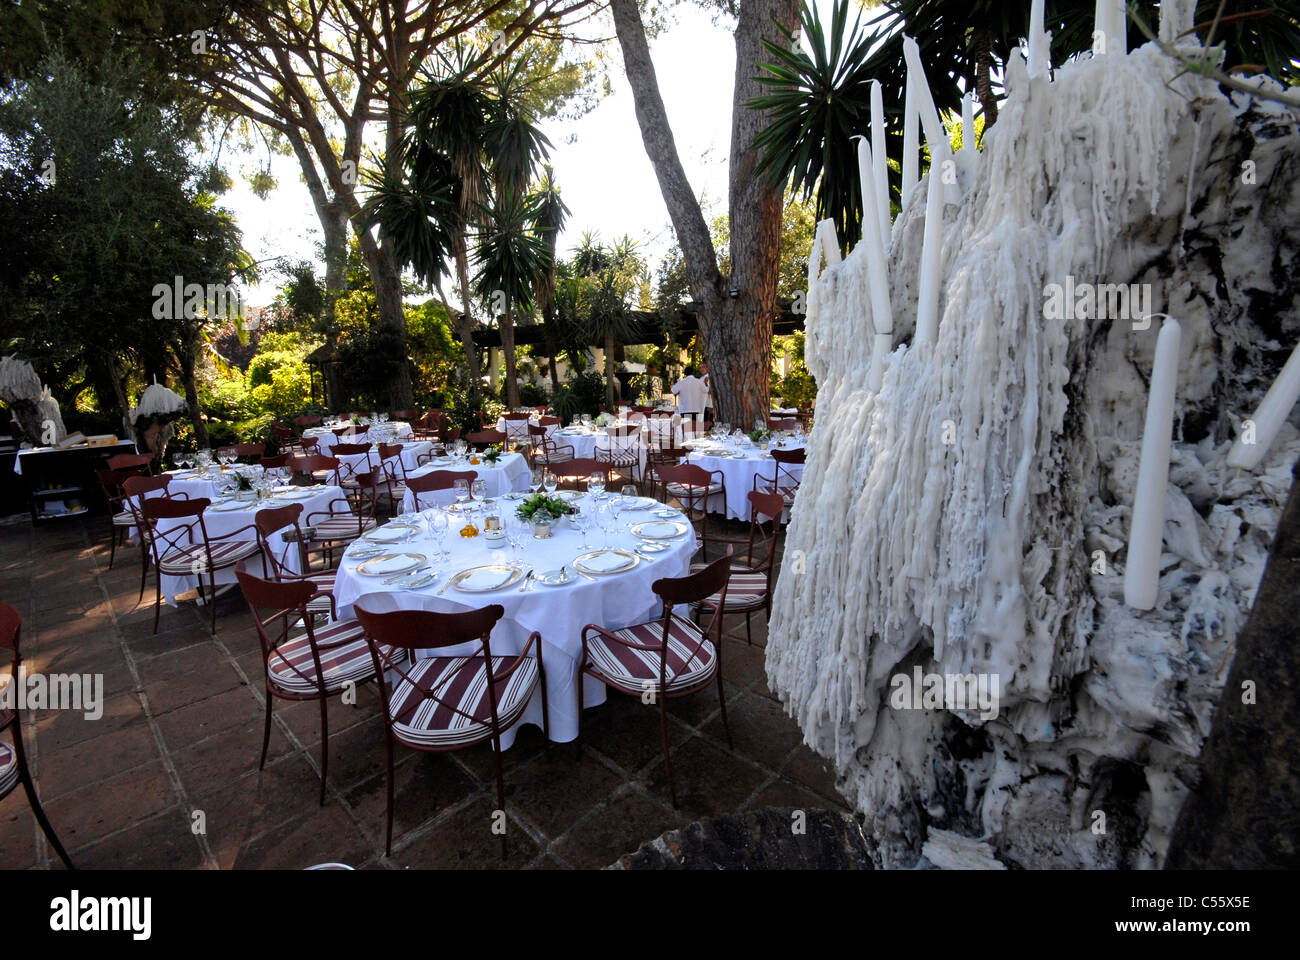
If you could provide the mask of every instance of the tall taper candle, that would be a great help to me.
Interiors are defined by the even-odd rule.
[[[891,237],[891,212],[889,200],[887,154],[885,139],[886,128],[881,83],[877,80],[872,80],[870,93],[872,121],[871,143],[873,162],[873,175],[877,212],[877,220],[883,249],[888,249]]]
[[[925,223],[919,272],[917,318],[914,340],[917,344],[935,341],[937,334],[943,229],[944,191],[939,170],[932,164],[929,175]]]
[[[902,207],[906,210],[919,179],[919,141],[918,137],[919,119],[910,68],[907,72],[904,112],[904,141],[902,165],[902,187],[901,191]]]
[[[1117,55],[1127,55],[1127,12],[1125,0],[1106,0],[1108,7],[1108,18],[1109,26],[1107,40],[1107,53]]]
[[[1168,481],[1175,390],[1177,381],[1181,329],[1177,320],[1167,317],[1158,336],[1145,421],[1138,478],[1132,510],[1124,582],[1125,603],[1136,609],[1148,610],[1154,607],[1158,592],[1159,567],[1163,544],[1166,492]]]
[[[973,92],[967,92],[962,99],[962,153],[974,153],[976,149],[976,141]]]
[[[1245,443],[1241,437],[1234,443],[1227,458],[1228,465],[1235,468],[1252,469],[1259,464],[1276,438],[1281,427],[1300,398],[1300,345],[1296,346],[1276,380],[1267,392],[1251,420],[1254,434],[1252,443]]]
[[[1028,38],[1028,70],[1030,78],[1046,75],[1050,69],[1050,43],[1045,31],[1044,0],[1032,0],[1031,15]]]
[[[872,307],[872,321],[876,336],[873,345],[873,356],[869,384],[870,390],[879,391],[882,376],[884,359],[892,345],[892,309],[889,295],[888,276],[883,243],[879,234],[871,231],[871,224],[878,222],[878,197],[873,184],[873,152],[866,138],[859,137],[859,174],[863,197],[863,243],[866,249],[870,298]]]

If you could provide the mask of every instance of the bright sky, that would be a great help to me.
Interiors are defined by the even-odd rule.
[[[608,242],[626,234],[640,241],[652,268],[674,241],[669,219],[636,122],[632,95],[616,51],[610,79],[614,91],[578,122],[549,122],[544,128],[554,147],[550,163],[572,217],[559,243],[564,253],[589,229]],[[651,42],[652,56],[680,155],[693,188],[706,204],[706,217],[725,211],[734,63],[734,39],[725,25],[715,27],[708,14],[689,4],[679,5],[676,25]],[[241,177],[220,202],[233,212],[244,232],[244,245],[258,261],[285,255],[291,259],[313,259],[321,236],[314,210],[294,157],[275,156],[271,166],[280,186],[264,201],[253,195]],[[281,278],[267,273],[262,284],[247,291],[245,302],[253,307],[269,304]],[[255,166],[265,162],[265,154],[245,159]]]

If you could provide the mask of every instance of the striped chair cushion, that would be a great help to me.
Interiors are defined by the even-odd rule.
[[[778,493],[782,496],[786,507],[792,507],[798,486],[781,486],[773,487],[769,480],[768,484],[757,488],[762,492],[769,493]]]
[[[260,546],[257,541],[233,540],[210,541],[210,550],[205,550],[204,544],[193,544],[173,550],[163,555],[159,563],[160,573],[175,576],[191,576],[201,571],[206,572],[208,564],[208,553],[210,552],[212,569],[216,570],[231,566],[259,552]]]
[[[595,459],[612,465],[627,466],[638,465],[640,461],[639,453],[634,450],[607,450],[597,449]]]
[[[669,494],[680,498],[685,497],[689,498],[693,497],[698,498],[704,496],[703,489],[699,486],[676,483],[669,483],[666,488]],[[707,490],[707,495],[722,494],[722,485],[718,483],[710,483]]]
[[[762,573],[756,573],[745,570],[733,570],[728,582],[724,611],[733,612],[757,609],[764,607],[767,588],[767,577]],[[715,594],[707,598],[707,602],[716,605],[719,595]],[[692,574],[704,569],[704,565],[694,564],[691,569]]]
[[[308,578],[316,587],[317,591],[324,591],[332,595],[337,574],[337,569],[312,575]],[[333,608],[329,597],[319,597],[308,602],[307,609],[309,613],[331,613]]]
[[[475,743],[491,736],[491,712],[483,656],[434,658],[417,661],[407,676],[396,685],[390,697],[390,712],[393,719],[393,731],[399,740],[415,745],[442,747]],[[502,730],[511,726],[523,712],[539,681],[535,658],[524,660],[504,684],[496,684],[497,707]],[[492,657],[492,673],[499,673],[513,661],[514,657]],[[436,690],[439,700],[426,698],[421,691]],[[447,701],[474,719],[466,718],[441,701]]]
[[[327,693],[339,690],[348,682],[359,683],[374,676],[373,659],[361,625],[356,620],[345,620],[332,623],[315,631]],[[274,685],[286,691],[296,693],[313,693],[318,691],[315,667],[311,654],[311,646],[305,633],[284,642],[268,659],[266,666],[269,678]],[[381,653],[397,663],[403,662],[407,653],[380,646]]]
[[[633,649],[597,634],[588,640],[589,663],[600,673],[605,682],[629,693],[639,694],[645,691],[647,681],[652,685],[648,689],[658,690],[660,670],[660,656],[657,650]],[[669,637],[666,690],[671,691],[690,689],[711,679],[717,666],[713,642],[706,640],[695,650],[703,634],[698,626],[687,618],[673,614]],[[662,619],[609,632],[619,639],[645,645],[662,643],[663,633]]]
[[[547,451],[543,449],[539,458],[544,464],[567,462],[575,458],[575,454],[571,452],[572,448],[569,448],[558,451]]]
[[[389,489],[389,492],[393,500],[402,500],[406,497],[408,490],[405,484],[399,483],[393,483]]]
[[[366,518],[363,523],[359,524],[359,519],[354,515],[341,514],[320,521],[316,521],[311,524],[315,530],[313,542],[345,540],[354,539],[376,528],[377,524],[374,519]]]
[[[16,753],[9,743],[0,741],[0,797],[6,796],[18,783],[20,773]]]
[[[112,519],[112,525],[126,527],[134,526],[136,522],[133,515],[130,510],[125,510],[114,515]]]

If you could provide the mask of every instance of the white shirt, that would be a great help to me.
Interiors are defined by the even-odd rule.
[[[672,388],[672,393],[677,395],[679,411],[685,413],[702,413],[705,408],[705,400],[708,393],[708,388],[702,379],[692,376],[688,376],[677,382]]]

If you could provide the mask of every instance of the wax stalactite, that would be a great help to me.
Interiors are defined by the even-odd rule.
[[[974,103],[973,94],[967,93],[962,100],[962,153],[974,153],[976,149],[976,139],[974,113]]]
[[[1157,342],[1145,420],[1139,470],[1132,512],[1124,581],[1125,602],[1134,609],[1149,610],[1155,606],[1158,592],[1159,569],[1164,539],[1166,488],[1168,483],[1175,391],[1177,382],[1181,329],[1177,320],[1168,317],[1163,324]]]
[[[1250,421],[1253,428],[1253,436],[1239,437],[1229,452],[1227,462],[1230,467],[1245,469],[1254,469],[1267,453],[1300,397],[1300,343],[1290,356],[1276,380],[1267,392]]]
[[[872,122],[871,129],[871,143],[873,160],[872,177],[881,242],[886,249],[889,245],[891,233],[891,225],[888,186],[888,173],[885,134],[886,128],[881,83],[877,80],[872,80],[870,93]]]
[[[908,207],[919,179],[919,118],[910,70],[909,68],[906,83],[904,110],[904,149],[902,163],[902,178],[901,197],[903,210]]]

